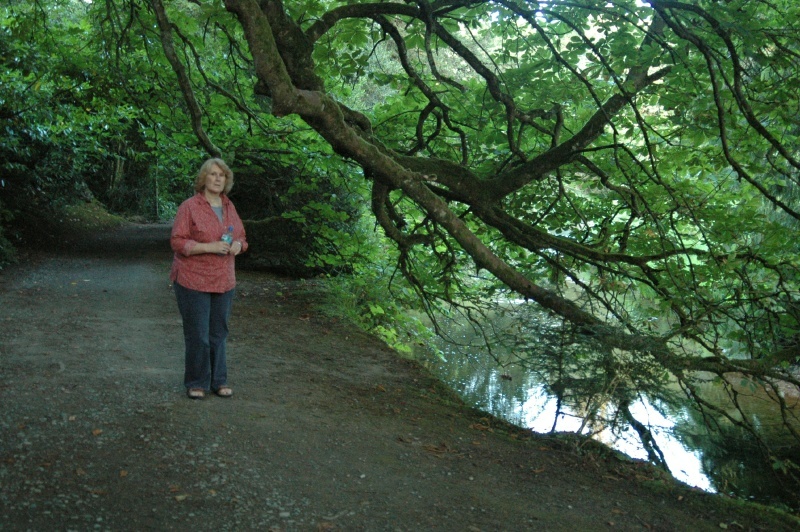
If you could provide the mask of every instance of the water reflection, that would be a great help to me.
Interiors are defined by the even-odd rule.
[[[704,472],[701,452],[697,450],[692,450],[677,438],[674,430],[676,423],[665,416],[651,405],[649,401],[643,400],[632,405],[631,409],[634,417],[649,426],[660,449],[664,452],[665,458],[670,470],[674,477],[689,485],[711,492],[717,491],[712,484],[711,480]],[[645,460],[648,458],[636,434],[629,429],[618,435],[610,435],[609,440],[601,439],[609,445],[634,458]]]
[[[494,359],[482,359],[481,354],[460,356],[451,349],[450,355],[445,359],[422,357],[423,362],[440,377],[456,389],[468,403],[514,424],[541,433],[556,432],[591,433],[584,419],[568,406],[558,405],[558,400],[547,392],[544,386],[529,373],[515,368],[496,369]],[[658,445],[664,452],[667,463],[674,477],[687,484],[711,492],[716,491],[704,470],[700,451],[688,449],[672,432],[676,423],[651,406],[648,400],[632,403],[631,411],[638,420],[649,426]],[[595,434],[594,438],[633,458],[647,460],[648,456],[634,430],[628,428],[613,431],[606,428]]]
[[[572,432],[586,434],[634,458],[648,460],[648,454],[637,432],[624,422],[606,423],[606,419],[615,419],[614,404],[600,405],[601,414],[594,417],[602,422],[587,422],[585,402],[573,395],[574,402],[561,400],[554,394],[552,380],[547,382],[548,374],[523,367],[515,357],[494,353],[490,357],[467,342],[460,349],[444,342],[440,346],[446,356],[440,357],[419,354],[419,359],[440,378],[460,393],[467,403],[513,423],[540,433],[557,432]],[[707,429],[708,420],[686,403],[674,400],[666,401],[640,395],[638,400],[630,402],[628,409],[633,418],[647,427],[673,476],[686,484],[711,492],[725,493],[794,509],[800,507],[797,497],[797,482],[792,480],[794,472],[782,475],[764,459],[763,450],[743,430],[716,419],[713,433]],[[774,403],[755,393],[738,398],[757,426],[780,425],[779,414]],[[772,449],[783,449],[783,457],[800,464],[800,449],[784,435],[765,431]],[[705,397],[724,405],[725,394],[720,384],[709,381],[702,385]]]

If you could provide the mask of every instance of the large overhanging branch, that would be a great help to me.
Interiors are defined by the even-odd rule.
[[[491,201],[497,201],[530,183],[571,162],[581,155],[583,150],[602,135],[614,116],[634,99],[637,93],[663,78],[670,71],[669,66],[650,73],[647,65],[641,65],[629,71],[624,81],[619,81],[620,93],[609,98],[574,136],[531,159],[516,148],[513,126],[515,122],[532,125],[540,129],[533,119],[552,113],[544,110],[523,111],[519,109],[511,96],[502,90],[502,80],[469,49],[431,17],[433,12],[440,13],[459,6],[479,4],[484,2],[442,2],[421,10],[412,6],[393,4],[365,4],[342,6],[327,13],[306,31],[309,40],[315,41],[338,21],[345,18],[366,17],[377,21],[392,38],[397,46],[402,61],[406,56],[402,36],[383,15],[402,15],[419,20],[474,70],[483,79],[492,98],[505,108],[508,125],[506,131],[509,147],[524,163],[485,180],[473,175],[463,166],[432,158],[406,158],[402,163],[447,187],[453,197],[459,197],[468,203]],[[403,65],[410,78],[436,109],[442,109],[447,121],[447,108],[405,60]],[[645,37],[644,44],[654,41],[664,30],[663,20],[656,17]],[[506,6],[530,20],[535,15],[509,2]],[[451,124],[451,129],[460,134]]]
[[[211,140],[205,130],[202,123],[203,114],[199,104],[196,100],[189,76],[185,67],[175,52],[171,25],[167,17],[161,0],[151,0],[151,5],[155,13],[164,52],[177,77],[179,86],[187,104],[192,125],[195,134],[209,155],[216,157],[221,156],[221,151]]]
[[[349,18],[376,18],[384,16],[399,15],[413,17],[415,18],[420,16],[420,10],[415,6],[406,4],[392,3],[365,3],[339,6],[327,12],[308,28],[305,33],[310,42],[315,42],[340,21]]]
[[[543,177],[553,171],[575,160],[582,155],[582,151],[592,143],[602,134],[612,118],[627,105],[636,93],[665,76],[670,68],[663,68],[650,75],[641,75],[631,81],[627,94],[615,94],[598,110],[574,136],[555,147],[535,157],[529,161],[497,176],[488,183],[494,199],[498,200],[523,187],[532,181]]]
[[[351,158],[395,188],[400,189],[427,212],[472,256],[477,265],[491,272],[514,290],[565,317],[574,323],[594,327],[604,326],[600,321],[571,302],[533,283],[500,259],[466,227],[465,223],[449,209],[445,203],[425,185],[420,175],[410,171],[348,126],[338,105],[324,93],[305,91],[294,87],[280,59],[268,20],[254,0],[226,0],[226,7],[236,14],[242,24],[253,55],[259,77],[270,86],[273,97],[273,109],[276,114],[296,113],[325,138],[338,153]]]

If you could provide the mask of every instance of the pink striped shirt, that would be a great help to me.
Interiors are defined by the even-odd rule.
[[[198,243],[207,243],[219,241],[229,226],[233,226],[233,240],[241,242],[243,252],[248,248],[244,227],[233,204],[225,194],[221,195],[223,211],[222,223],[203,194],[198,192],[179,206],[173,226],[170,241],[174,256],[170,277],[170,281],[176,281],[183,287],[198,291],[216,293],[224,293],[234,288],[236,284],[235,273],[235,256],[209,253],[188,255]]]

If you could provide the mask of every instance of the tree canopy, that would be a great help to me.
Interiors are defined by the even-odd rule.
[[[599,356],[567,361],[573,377],[588,365],[623,415],[641,390],[675,382],[702,413],[758,434],[737,402],[742,377],[764,389],[780,409],[786,430],[800,440],[794,402],[800,392],[800,311],[798,241],[800,162],[800,7],[794,0],[604,1],[455,0],[404,2],[233,0],[215,1],[95,0],[11,2],[4,12],[2,102],[4,171],[26,165],[41,135],[57,133],[34,125],[45,114],[58,114],[58,107],[39,108],[37,101],[81,100],[80,115],[69,117],[71,142],[124,143],[137,155],[161,153],[178,169],[190,156],[166,155],[173,147],[189,147],[245,165],[271,160],[297,168],[315,159],[293,186],[301,187],[322,176],[356,195],[365,189],[370,213],[390,244],[390,258],[435,321],[438,310],[458,310],[471,317],[486,302],[518,298],[556,323],[561,345],[588,346]],[[712,404],[697,391],[698,378],[718,377],[731,399],[730,409]],[[57,6],[76,17],[43,40],[40,24]],[[63,56],[57,41],[87,34],[89,54]],[[547,353],[548,332],[540,328],[517,344]],[[360,254],[341,251],[354,241],[319,230],[321,236],[354,262]],[[317,212],[339,223],[339,209],[315,200]],[[38,32],[35,48],[20,38]]]

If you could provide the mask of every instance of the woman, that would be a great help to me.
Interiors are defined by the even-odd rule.
[[[243,225],[232,203],[227,196],[233,185],[233,175],[230,169],[221,159],[213,158],[203,164],[195,181],[195,195],[182,203],[178,209],[172,230],[171,241],[174,258],[170,276],[182,318],[185,343],[185,366],[184,383],[189,398],[201,400],[210,389],[220,397],[231,397],[233,393],[227,382],[226,343],[230,313],[235,287],[235,256],[245,251],[248,246]]]

